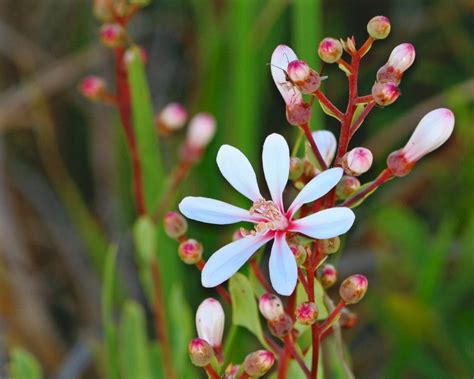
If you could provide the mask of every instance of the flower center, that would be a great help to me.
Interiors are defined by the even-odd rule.
[[[249,211],[251,215],[257,215],[266,219],[258,223],[254,228],[256,233],[263,234],[270,230],[273,231],[281,230],[285,230],[288,226],[288,221],[286,217],[282,214],[277,206],[272,201],[268,201],[264,199],[260,199],[255,201]]]

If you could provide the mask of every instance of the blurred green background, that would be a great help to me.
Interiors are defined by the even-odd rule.
[[[344,251],[335,258],[342,278],[355,272],[369,276],[370,288],[366,300],[354,308],[360,319],[355,329],[343,333],[352,353],[355,376],[362,378],[468,378],[474,375],[474,123],[474,1],[468,0],[311,1],[307,0],[155,0],[135,17],[129,29],[136,42],[148,49],[147,69],[155,111],[171,101],[183,102],[191,113],[208,110],[218,119],[218,133],[199,165],[185,181],[180,194],[205,196],[241,202],[220,176],[215,163],[216,150],[223,143],[233,144],[245,152],[259,171],[261,143],[269,132],[280,132],[291,141],[297,133],[285,120],[283,103],[272,81],[267,64],[277,43],[290,44],[301,58],[318,68],[317,45],[324,36],[343,37],[354,35],[359,44],[365,40],[367,20],[380,13],[391,18],[392,32],[386,40],[376,43],[362,63],[359,92],[368,94],[377,72],[397,43],[412,42],[418,54],[414,65],[403,77],[401,98],[389,108],[374,110],[353,142],[372,149],[376,164],[362,179],[371,181],[384,166],[387,154],[403,145],[423,113],[444,105],[456,113],[456,131],[447,145],[421,161],[408,177],[389,182],[356,211],[358,221],[347,239]],[[100,376],[94,354],[101,331],[100,300],[100,272],[109,240],[118,245],[118,282],[128,296],[145,303],[133,257],[131,231],[135,216],[131,192],[129,162],[115,110],[105,105],[89,103],[77,93],[77,82],[88,73],[104,76],[113,85],[113,54],[97,41],[99,22],[93,18],[90,2],[82,0],[3,0],[0,4],[0,356],[0,377],[11,346],[22,346],[37,357],[49,378],[92,378]],[[180,275],[192,309],[213,292],[196,289],[200,277],[194,269],[175,264],[167,275]],[[191,223],[189,235],[201,237],[207,255],[227,241],[234,230]],[[323,89],[338,106],[346,104],[346,77],[334,67],[326,67]],[[173,169],[184,131],[160,142],[165,167]],[[328,128],[336,132],[336,121],[315,113],[312,128]],[[175,243],[162,252],[175,259]],[[256,346],[242,346],[243,354]]]

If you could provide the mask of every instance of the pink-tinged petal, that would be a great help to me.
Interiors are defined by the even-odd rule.
[[[248,236],[233,242],[223,247],[214,253],[209,259],[205,265],[202,272],[201,281],[203,286],[209,288],[214,287],[224,282],[237,272],[250,257],[262,246],[273,238],[273,233],[268,233],[264,235]]]
[[[273,79],[284,100],[287,105],[302,102],[302,97],[301,92],[287,80],[285,72],[287,71],[288,64],[293,61],[297,60],[297,56],[291,48],[285,45],[278,45],[274,51],[271,58],[271,71]]]
[[[288,144],[282,136],[274,133],[267,137],[264,143],[262,157],[263,168],[266,181],[273,201],[279,206],[281,211],[283,211],[282,195],[288,180],[290,164],[290,156]]]
[[[327,130],[319,130],[312,133],[312,135],[319,150],[327,166],[330,166],[334,158],[336,151],[337,146],[337,142],[336,138],[333,133]]]
[[[343,174],[343,169],[338,167],[326,170],[319,174],[306,184],[296,197],[288,210],[288,217],[291,217],[303,204],[307,204],[320,198],[330,191],[340,180]]]
[[[276,235],[269,260],[269,271],[271,283],[276,292],[281,295],[288,296],[292,294],[296,286],[297,280],[297,266],[295,258],[286,241],[284,232]]]
[[[217,157],[217,164],[222,174],[231,185],[239,192],[251,200],[255,201],[262,198],[259,190],[255,173],[248,159],[241,151],[234,147],[229,145],[223,145],[219,150]]]
[[[348,208],[342,207],[337,207],[335,208],[326,209],[298,220],[293,221],[289,229],[289,231],[300,233],[313,238],[324,239],[335,237],[345,233],[350,229],[354,222],[355,218],[353,211]]]
[[[190,219],[207,223],[221,225],[231,224],[243,221],[258,222],[259,218],[250,215],[249,211],[229,204],[218,200],[202,197],[186,197],[180,202],[179,207],[181,213]]]

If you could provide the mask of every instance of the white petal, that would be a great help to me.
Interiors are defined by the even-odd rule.
[[[327,166],[330,166],[334,158],[336,151],[337,146],[337,142],[336,138],[333,133],[327,130],[319,130],[312,133],[312,135],[321,154]]]
[[[180,202],[179,207],[181,213],[190,219],[207,223],[220,225],[231,224],[243,221],[258,222],[259,218],[250,215],[249,211],[229,204],[218,200],[202,197],[186,197]]]
[[[349,208],[341,207],[336,207],[334,208],[326,209],[298,220],[293,221],[289,231],[298,232],[313,238],[324,239],[335,237],[347,232],[353,224],[355,219],[355,215]]]
[[[292,294],[296,286],[297,278],[297,267],[295,258],[286,241],[285,236],[282,232],[275,239],[271,252],[269,263],[269,272],[272,285],[276,292],[281,295],[288,296]]]
[[[338,167],[326,170],[319,174],[306,184],[302,190],[298,194],[291,205],[288,210],[288,217],[291,217],[303,204],[307,204],[320,198],[330,191],[340,180],[343,174],[343,169]]]
[[[290,62],[297,60],[297,56],[291,48],[285,45],[278,45],[274,51],[271,58],[271,71],[273,79],[278,89],[283,97],[286,104],[298,103],[302,101],[302,96],[300,91],[289,82],[286,79],[285,71],[287,71],[287,67]]]
[[[224,282],[237,272],[242,266],[260,247],[273,238],[273,234],[269,233],[264,235],[248,236],[231,243],[223,247],[214,253],[208,260],[203,269],[201,279],[202,285],[207,288],[214,287]]]
[[[231,185],[239,192],[251,200],[255,201],[262,198],[259,190],[255,173],[248,159],[241,151],[234,147],[229,145],[223,145],[219,150],[216,161],[222,174]]]
[[[266,181],[273,201],[283,210],[282,194],[286,185],[288,180],[290,163],[289,147],[285,139],[281,135],[273,133],[267,137],[264,143],[262,157],[263,168]]]

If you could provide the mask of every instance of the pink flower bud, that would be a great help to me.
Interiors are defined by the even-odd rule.
[[[182,236],[186,233],[187,229],[187,222],[185,218],[177,212],[171,211],[164,216],[163,220],[164,224],[164,228],[167,235],[172,238],[178,238]]]
[[[312,133],[312,135],[321,154],[326,164],[330,166],[334,158],[336,152],[337,146],[337,142],[336,138],[333,133],[327,130],[319,130]]]
[[[286,108],[286,116],[289,123],[296,126],[301,125],[308,123],[311,118],[312,113],[311,112],[311,106],[304,102],[299,102],[301,103],[288,104]]]
[[[415,59],[415,49],[413,45],[409,43],[404,43],[395,47],[391,53],[388,60],[387,64],[392,67],[397,71],[402,73],[406,71],[413,63]]]
[[[292,83],[298,87],[302,93],[306,94],[310,94],[314,92],[319,88],[321,81],[319,74],[308,66],[306,62],[301,60],[296,60],[289,63],[287,67],[287,72],[290,79]]]
[[[301,159],[296,157],[291,157],[290,160],[290,164],[289,179],[291,180],[295,180],[299,178],[300,178],[303,173],[303,163]]]
[[[192,364],[198,367],[203,367],[208,365],[211,361],[214,356],[214,352],[213,349],[208,342],[203,339],[199,338],[195,338],[189,343],[188,347],[188,351]]]
[[[389,35],[391,28],[390,20],[384,16],[375,16],[368,22],[367,27],[368,34],[373,38],[377,40],[384,39]]]
[[[170,132],[175,131],[181,129],[184,125],[187,119],[187,113],[186,108],[182,105],[178,103],[170,103],[164,107],[156,117],[155,120],[157,126],[160,131],[166,132]]]
[[[215,133],[216,127],[216,123],[215,119],[211,114],[207,113],[199,113],[192,118],[189,126],[186,140],[188,145],[198,150],[201,150],[207,147],[207,146],[213,137]]]
[[[91,100],[100,100],[104,95],[106,86],[105,81],[101,78],[93,75],[85,77],[80,83],[79,86],[79,90],[83,96]]]
[[[339,292],[341,299],[347,304],[354,304],[359,302],[364,296],[367,291],[368,285],[368,281],[366,277],[362,275],[357,274],[349,277],[342,282],[340,287]]]
[[[275,319],[283,314],[284,310],[283,305],[279,297],[273,294],[267,293],[261,296],[259,300],[259,309],[261,313],[265,319],[270,320]]]
[[[224,328],[225,318],[224,310],[219,302],[213,298],[208,298],[201,303],[196,313],[196,325],[198,336],[208,342],[212,347],[217,348],[221,346]]]
[[[318,52],[319,57],[326,63],[334,63],[338,61],[341,57],[343,52],[343,48],[340,41],[333,38],[326,37],[322,40],[319,45]]]
[[[119,24],[113,23],[108,23],[110,24],[105,24],[101,27],[100,32],[100,37],[102,42],[107,46],[113,48],[121,46],[124,44],[126,38],[125,34],[125,30]]]
[[[368,171],[372,165],[373,159],[372,153],[368,149],[361,147],[357,147],[348,152],[343,156],[341,164],[345,171],[348,175],[357,176],[362,174]]]
[[[295,313],[296,319],[299,323],[305,325],[310,325],[314,324],[317,320],[319,312],[316,304],[312,302],[304,302],[297,306]]]
[[[293,327],[293,321],[291,317],[285,313],[274,319],[268,321],[268,326],[271,333],[275,336],[281,338],[289,334]]]
[[[288,80],[287,73],[289,62],[297,61],[298,59],[296,55],[292,49],[285,45],[278,45],[272,53],[270,66],[272,77],[276,85],[284,100],[286,105],[301,103],[302,101],[302,95],[299,89],[290,82]]]
[[[338,237],[334,237],[332,238],[319,240],[318,248],[319,248],[320,253],[325,254],[327,255],[332,254],[338,251],[340,247],[340,238]]]
[[[381,106],[385,106],[389,105],[393,103],[397,100],[400,95],[400,91],[398,87],[395,83],[389,82],[375,82],[372,88],[372,95],[376,103]]]
[[[179,244],[178,253],[180,258],[185,264],[192,265],[197,263],[201,260],[203,251],[203,247],[201,243],[193,239],[189,239]]]
[[[353,194],[360,188],[361,184],[359,180],[356,177],[344,175],[336,187],[336,195],[339,199],[344,200],[351,196]]]
[[[258,351],[254,352],[247,355],[243,363],[245,372],[252,377],[261,377],[269,371],[273,365],[275,361],[275,357],[271,352],[263,350]]]
[[[325,264],[321,267],[320,271],[319,280],[321,284],[324,288],[328,288],[335,284],[337,280],[337,271],[335,267],[331,264]]]

